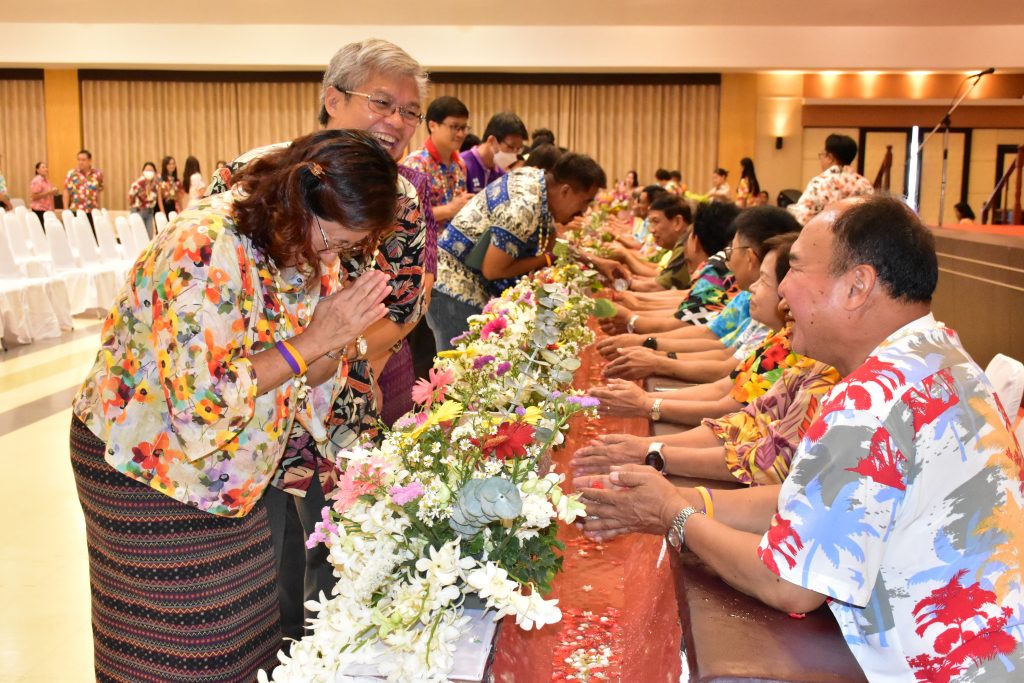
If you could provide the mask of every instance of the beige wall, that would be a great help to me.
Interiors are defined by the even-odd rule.
[[[773,201],[780,190],[792,188],[802,189],[805,183],[801,174],[801,161],[804,149],[802,134],[802,118],[803,76],[799,74],[760,74],[757,78],[757,111],[755,161],[762,188],[767,189]],[[776,137],[783,137],[783,146],[780,151],[775,148]]]
[[[734,187],[739,181],[739,160],[744,157],[752,157],[761,181],[761,172],[756,155],[757,134],[758,78],[756,74],[723,74],[721,84],[718,152],[716,164],[731,171],[730,180]]]
[[[46,125],[43,114],[43,85],[41,80],[18,79],[14,80],[0,80],[0,167],[0,171],[5,177],[10,198],[23,198],[27,204],[29,200],[28,187],[33,175],[34,164],[45,160],[46,142]],[[56,176],[51,171],[51,180]]]
[[[998,145],[1024,145],[1024,128],[1017,129],[982,129],[973,131],[968,194],[968,202],[972,207],[980,220],[982,207],[994,188],[996,180],[996,154]]]

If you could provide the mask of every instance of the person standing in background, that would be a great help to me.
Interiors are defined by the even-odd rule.
[[[742,208],[758,205],[755,200],[759,195],[761,191],[754,167],[752,159],[748,157],[743,157],[740,162],[741,168],[741,175],[737,190],[736,199],[736,204]]]
[[[64,184],[63,193],[63,207],[73,212],[84,211],[91,225],[93,220],[91,210],[101,208],[101,195],[104,188],[104,176],[100,169],[93,167],[91,152],[86,149],[81,149],[77,156],[77,167],[68,171]]]
[[[474,194],[483,190],[488,184],[504,174],[515,161],[523,146],[528,131],[521,119],[514,112],[501,112],[491,117],[478,144],[460,154],[466,170],[466,185],[469,192]]]
[[[30,208],[39,218],[41,224],[45,225],[44,215],[46,211],[54,211],[54,197],[59,191],[48,179],[48,165],[44,162],[38,162],[35,166],[35,175],[29,185],[29,194]]]
[[[159,201],[161,182],[157,179],[155,163],[147,161],[143,167],[141,176],[134,181],[130,187],[128,194],[130,212],[139,214],[145,224],[149,237],[152,238],[154,234],[154,213]]]
[[[177,212],[180,205],[183,209],[184,203],[181,199],[183,194],[182,184],[178,177],[176,161],[172,156],[165,156],[161,163],[159,188],[158,203],[159,210],[169,216],[172,211]]]
[[[183,192],[188,198],[187,206],[183,208],[193,208],[204,195],[207,188],[207,183],[201,174],[199,162],[197,158],[191,155],[187,157],[183,172],[182,185]]]
[[[808,222],[828,205],[849,197],[869,195],[875,191],[871,182],[856,172],[852,165],[858,153],[858,145],[850,136],[833,133],[826,138],[824,151],[817,153],[822,172],[811,180],[797,202],[785,208],[793,214],[802,225]]]
[[[731,188],[727,182],[728,172],[725,168],[716,168],[712,173],[712,186],[707,194],[709,201],[732,201],[732,193]]]
[[[472,195],[466,191],[466,169],[457,151],[470,128],[468,121],[469,111],[465,104],[455,97],[443,96],[432,101],[426,112],[426,119],[429,135],[422,148],[411,153],[401,162],[403,166],[427,175],[431,181],[430,201],[435,219],[442,231],[454,216],[464,207]]]

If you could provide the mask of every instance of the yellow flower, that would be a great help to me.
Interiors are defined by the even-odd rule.
[[[520,421],[533,426],[537,425],[544,414],[538,406],[529,406],[525,408],[525,413],[520,417]]]
[[[428,416],[425,422],[414,429],[405,436],[410,441],[415,441],[428,429],[441,423],[456,419],[463,412],[463,406],[458,402],[449,400],[442,403],[432,412]]]
[[[464,357],[473,358],[476,354],[476,348],[471,347],[460,349],[452,349],[438,352],[437,357],[445,359]]]

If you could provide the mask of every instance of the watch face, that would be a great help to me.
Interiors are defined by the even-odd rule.
[[[654,468],[660,472],[664,472],[664,459],[661,453],[655,450],[648,453],[645,459],[645,464]]]
[[[359,337],[356,341],[356,347],[357,353],[361,356],[365,356],[368,349],[368,344],[365,338]]]
[[[679,536],[674,527],[669,529],[666,536],[669,543],[674,549],[679,550],[682,545],[682,540]]]

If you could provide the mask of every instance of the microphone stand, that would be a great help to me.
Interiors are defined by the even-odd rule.
[[[919,158],[928,142],[941,127],[943,131],[943,146],[938,226],[943,227],[944,208],[947,183],[949,139],[951,116],[960,105],[970,94],[980,81],[982,77],[992,71],[984,71],[966,78],[971,80],[971,84],[965,92],[953,101],[951,106],[942,119],[924,138],[917,149],[917,154]]]

